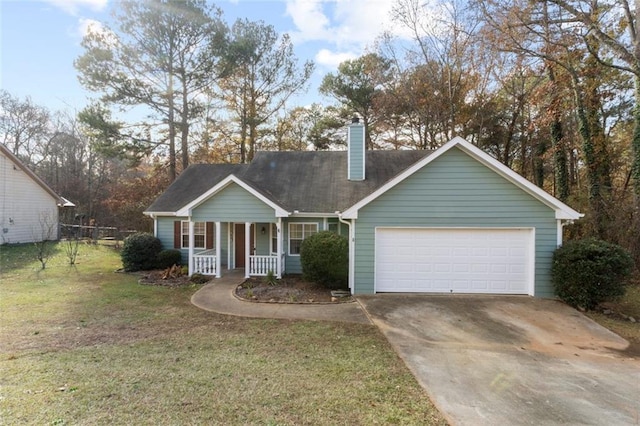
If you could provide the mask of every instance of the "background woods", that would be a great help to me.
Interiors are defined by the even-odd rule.
[[[188,165],[195,162],[249,162],[257,150],[307,150],[340,149],[344,141],[344,125],[357,113],[367,128],[367,149],[434,149],[455,136],[463,136],[539,186],[588,215],[567,230],[573,236],[596,236],[627,247],[640,261],[640,41],[637,5],[624,0],[585,1],[579,0],[504,1],[500,0],[397,0],[392,15],[403,37],[383,33],[364,55],[349,59],[323,77],[318,89],[322,103],[294,106],[295,95],[307,91],[316,66],[297,60],[291,36],[278,33],[269,23],[239,20],[229,25],[220,9],[203,0],[123,2],[113,4],[114,27],[97,27],[83,39],[84,53],[74,62],[81,82],[99,98],[75,114],[51,111],[4,91],[0,92],[0,140],[55,189],[78,205],[77,209],[100,224],[149,230],[141,211]]]

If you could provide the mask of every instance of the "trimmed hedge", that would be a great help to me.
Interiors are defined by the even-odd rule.
[[[160,240],[150,233],[137,233],[129,236],[124,240],[121,255],[123,266],[125,271],[130,272],[142,270],[150,270],[156,268],[158,255],[162,250],[162,246]]]
[[[163,250],[158,253],[156,267],[159,269],[164,269],[172,267],[174,265],[181,265],[182,261],[182,255],[180,250],[174,249],[170,249],[168,250]]]
[[[577,240],[568,242],[554,252],[552,268],[552,280],[557,296],[571,306],[588,310],[593,310],[599,303],[614,300],[625,294],[626,280],[631,274],[634,263],[628,252],[621,247],[595,238]]]
[[[303,274],[306,279],[316,282],[332,290],[344,289],[348,289],[348,239],[329,231],[321,231],[305,239],[301,246],[300,258]]]

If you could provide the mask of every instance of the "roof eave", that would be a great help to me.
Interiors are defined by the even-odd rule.
[[[419,161],[371,194],[344,211],[342,215],[343,219],[357,219],[359,209],[365,206],[375,199],[436,159],[454,147],[458,147],[472,157],[517,186],[555,211],[556,219],[576,220],[584,216],[564,203],[527,180],[491,156],[460,137],[455,137],[432,154]]]

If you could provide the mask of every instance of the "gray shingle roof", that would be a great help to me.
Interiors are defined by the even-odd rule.
[[[189,166],[174,182],[146,211],[150,213],[176,211],[201,195],[231,174],[233,174],[288,211],[295,211],[313,213],[332,213],[345,210],[371,193],[416,162],[430,154],[430,151],[366,151],[366,179],[362,181],[348,181],[347,176],[347,151],[323,152],[259,152],[249,165],[203,164]]]

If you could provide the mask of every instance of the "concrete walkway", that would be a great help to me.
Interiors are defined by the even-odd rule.
[[[264,303],[244,301],[235,297],[234,292],[237,286],[244,281],[244,274],[240,271],[226,271],[222,277],[214,280],[199,290],[192,296],[191,301],[194,305],[204,310],[229,315],[258,318],[296,319],[334,321],[352,323],[372,324],[358,302],[334,304],[298,304],[276,303]]]

